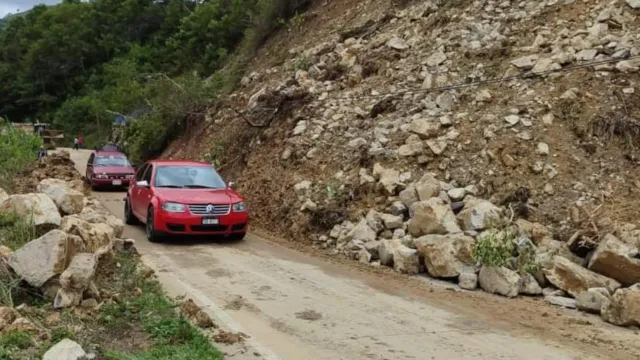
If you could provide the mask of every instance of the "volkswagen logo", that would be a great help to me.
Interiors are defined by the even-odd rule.
[[[210,204],[206,206],[206,210],[208,213],[212,213],[214,210],[214,206]]]

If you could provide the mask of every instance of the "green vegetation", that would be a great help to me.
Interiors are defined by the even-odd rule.
[[[157,281],[143,278],[136,270],[136,262],[132,255],[120,255],[116,260],[120,265],[121,273],[119,274],[120,280],[115,283],[115,290],[124,295],[120,301],[107,304],[102,308],[99,317],[99,323],[112,332],[131,332],[137,328],[141,328],[145,332],[150,335],[154,345],[147,350],[131,355],[120,352],[106,351],[105,356],[110,359],[135,360],[144,360],[148,359],[169,360],[209,360],[222,359],[222,355],[213,347],[208,339],[175,311],[175,305],[168,300]]]
[[[496,267],[506,267],[517,271],[521,274],[532,274],[540,270],[540,265],[536,258],[535,246],[530,240],[518,245],[519,238],[517,231],[505,225],[498,227],[493,227],[489,229],[477,240],[473,254],[475,261],[487,266]]]
[[[17,130],[8,125],[1,117],[0,120],[0,187],[10,190],[12,186],[12,182],[14,175],[24,169],[26,165],[30,163],[37,158],[37,152],[42,143],[41,139],[31,134],[27,134]]]
[[[0,215],[0,244],[8,247],[13,250],[15,250],[21,247],[28,242],[36,238],[37,234],[35,228],[30,220],[11,212],[2,212]]]
[[[111,125],[116,115],[131,115],[138,123],[126,135],[127,150],[139,161],[157,155],[190,122],[201,120],[204,109],[220,90],[228,91],[234,87],[248,61],[270,33],[282,25],[276,20],[292,18],[285,26],[300,26],[302,18],[296,11],[306,0],[96,0],[89,2],[77,0],[64,0],[60,5],[49,7],[41,5],[22,15],[11,17],[0,33],[0,115],[15,121],[31,121],[38,119],[64,131],[67,139],[84,134],[87,147],[106,141],[111,132]]]

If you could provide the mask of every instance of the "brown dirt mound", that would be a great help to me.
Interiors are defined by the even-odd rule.
[[[43,162],[37,161],[26,167],[14,180],[14,184],[16,193],[29,193],[37,191],[37,186],[41,180],[49,178],[54,178],[66,181],[71,182],[74,188],[82,189],[84,194],[89,195],[91,190],[84,182],[84,177],[76,170],[73,162],[70,158],[69,152],[63,151],[59,151],[49,155]]]

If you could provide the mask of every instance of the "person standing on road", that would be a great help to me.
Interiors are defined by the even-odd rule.
[[[47,151],[44,147],[45,146],[41,146],[38,152],[38,158],[41,163],[43,163],[45,158],[46,157],[48,156]]]
[[[82,148],[84,148],[84,138],[81,134],[78,138],[79,143],[79,147]]]
[[[78,150],[79,148],[79,143],[80,143],[78,138],[76,138],[78,137],[74,138],[74,144],[73,148],[74,150]]]

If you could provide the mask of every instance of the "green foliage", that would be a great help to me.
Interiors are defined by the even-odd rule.
[[[221,164],[220,162],[220,158],[224,155],[224,147],[222,144],[216,143],[214,144],[213,144],[208,152],[204,154],[204,160],[210,163],[211,163],[214,168],[219,168]]]
[[[69,327],[65,326],[61,326],[61,327],[54,328],[51,332],[51,337],[50,342],[54,344],[56,344],[62,340],[65,339],[73,339],[75,335],[75,333],[73,329]]]
[[[37,152],[42,143],[41,139],[31,134],[24,133],[15,129],[7,124],[0,117],[0,187],[8,188],[12,188],[12,180],[15,174],[23,170],[25,166],[37,158]]]
[[[9,212],[0,212],[0,244],[8,247],[13,250],[16,250],[28,242],[38,237],[37,236],[36,230],[32,223],[31,219],[27,219],[23,216]]]
[[[498,267],[509,265],[508,264],[513,255],[515,247],[516,234],[510,231],[493,228],[486,231],[477,241],[473,252],[474,260],[487,266]]]
[[[536,258],[536,249],[534,244],[529,240],[518,245],[518,233],[507,225],[500,227],[494,227],[487,230],[477,241],[474,249],[473,256],[475,261],[484,265],[494,267],[506,267],[517,271],[521,274],[529,273],[533,274],[540,270],[540,265]],[[515,258],[515,268],[512,260]]]
[[[34,343],[32,336],[28,333],[19,331],[12,331],[7,333],[3,333],[0,337],[0,348],[6,348],[10,349],[23,350],[31,347]]]
[[[109,359],[134,360],[207,360],[222,359],[222,356],[201,333],[188,322],[174,311],[174,305],[166,297],[157,281],[143,278],[137,270],[137,263],[131,255],[119,254],[116,260],[120,265],[121,281],[116,283],[117,288],[113,290],[123,294],[123,298],[116,302],[106,303],[101,309],[98,322],[117,331],[125,331],[135,324],[141,324],[143,329],[149,334],[154,341],[154,346],[142,353],[133,355],[116,352],[108,352],[104,355]],[[142,295],[136,296],[133,290],[138,288],[142,291]]]
[[[296,70],[300,70],[307,71],[311,65],[311,63],[309,59],[305,56],[303,54],[299,54],[295,59],[294,62],[294,66]]]

